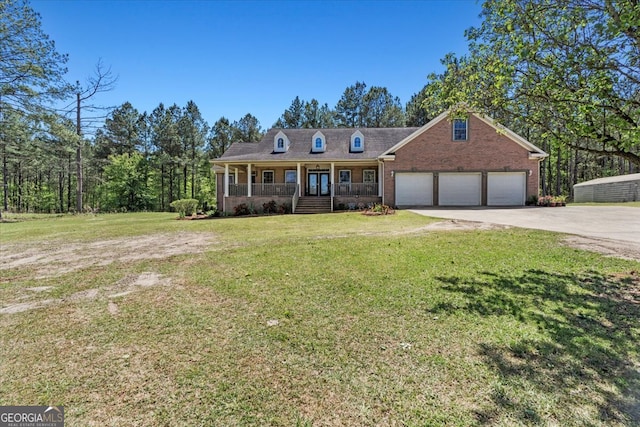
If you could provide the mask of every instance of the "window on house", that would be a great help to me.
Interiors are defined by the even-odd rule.
[[[326,147],[325,148],[326,141],[325,136],[321,133],[323,132],[317,131],[313,136],[311,140],[312,146],[311,144],[312,150],[312,152],[324,152]]]
[[[282,138],[278,138],[277,143],[277,148],[279,149],[283,149],[284,147],[284,139]]]
[[[351,135],[350,142],[350,151],[353,152],[363,152],[364,150],[364,137],[361,132],[358,130]]]
[[[229,174],[228,176],[229,180],[229,184],[235,184],[235,175]]]
[[[274,182],[274,171],[270,170],[266,170],[262,172],[262,183],[265,184],[273,184]]]
[[[467,133],[468,129],[468,119],[454,119],[453,124],[453,141],[466,141],[468,136]]]
[[[363,173],[363,182],[366,183],[375,183],[376,181],[376,171],[374,170],[364,170]]]
[[[290,183],[296,184],[296,177],[297,175],[295,170],[286,170],[285,173],[285,183],[289,184]]]
[[[347,184],[351,183],[351,171],[349,170],[340,170],[339,173],[339,183],[342,184]]]

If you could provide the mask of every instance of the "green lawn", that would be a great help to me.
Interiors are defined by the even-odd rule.
[[[389,217],[366,217],[356,213],[176,221],[173,214],[133,214],[59,217],[0,224],[0,268],[0,308],[32,303],[29,309],[0,313],[0,405],[64,404],[67,426],[231,426],[235,425],[318,426],[556,425],[563,426],[628,426],[640,424],[640,262],[606,257],[564,246],[560,234],[521,229],[433,231],[427,227],[436,220],[401,211]],[[180,251],[171,253],[160,243],[173,241]]]

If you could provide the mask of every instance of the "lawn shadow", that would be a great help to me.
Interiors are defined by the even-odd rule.
[[[510,316],[528,325],[535,324],[545,338],[523,337],[507,344],[479,343],[479,352],[487,364],[501,379],[492,386],[492,406],[476,413],[479,423],[495,423],[499,418],[515,419],[525,424],[552,423],[572,416],[570,410],[585,415],[585,421],[574,420],[578,424],[598,422],[640,425],[640,373],[638,369],[640,302],[640,278],[635,272],[608,277],[592,272],[582,276],[556,273],[539,269],[531,269],[519,275],[499,275],[486,271],[472,280],[455,277],[437,277],[444,289],[461,297],[465,302],[436,304],[430,312],[464,312],[482,315]],[[539,396],[548,396],[552,409],[537,401]]]

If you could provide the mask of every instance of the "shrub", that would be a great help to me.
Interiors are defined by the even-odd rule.
[[[174,201],[170,203],[170,206],[176,210],[179,214],[179,218],[183,218],[188,215],[190,216],[195,213],[198,205],[198,200],[194,199],[180,199]]]
[[[270,201],[263,204],[263,212],[266,214],[274,214],[278,212],[278,210],[277,203],[273,200]]]
[[[249,215],[252,213],[250,209],[245,202],[234,207],[234,215],[236,216],[240,216]]]
[[[278,213],[281,214],[287,214],[291,212],[291,207],[290,205],[286,203],[283,203],[278,206]]]

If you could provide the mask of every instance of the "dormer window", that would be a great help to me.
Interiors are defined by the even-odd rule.
[[[287,152],[290,144],[290,142],[288,138],[284,133],[285,132],[280,131],[274,138],[274,152],[279,153]]]
[[[317,132],[316,132],[312,138],[312,152],[316,153],[318,152],[322,152],[326,151],[326,140],[324,135],[319,131]]]
[[[357,131],[352,134],[350,144],[350,151],[353,152],[363,152],[364,150],[364,137],[360,131]]]

